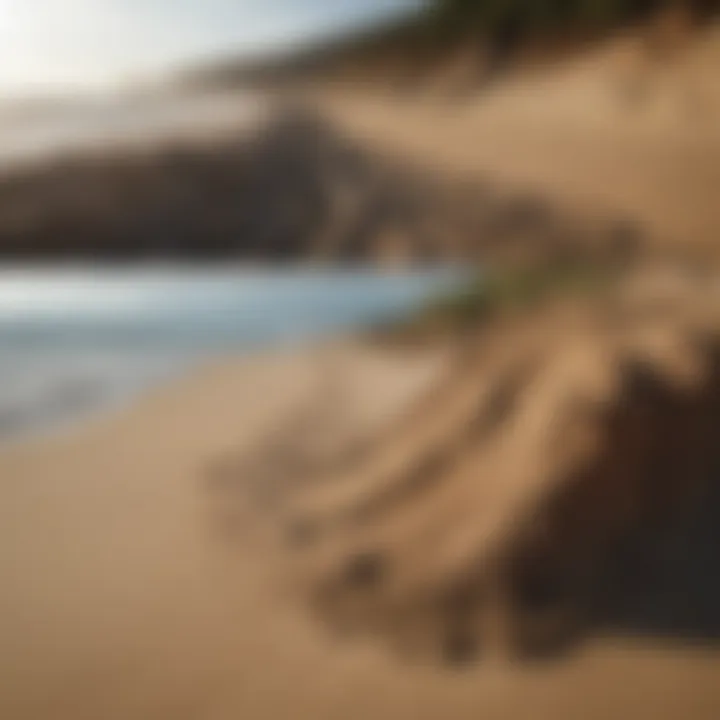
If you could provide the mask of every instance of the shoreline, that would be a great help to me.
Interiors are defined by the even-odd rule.
[[[96,404],[90,408],[66,411],[66,417],[57,420],[42,418],[33,423],[34,427],[19,430],[11,429],[8,433],[0,432],[0,455],[7,448],[41,446],[46,442],[61,442],[82,436],[84,432],[99,424],[109,423],[159,396],[180,391],[184,385],[193,383],[196,379],[219,369],[247,365],[251,366],[283,358],[323,356],[357,341],[351,334],[329,338],[310,338],[299,341],[287,340],[257,347],[239,348],[231,352],[205,353],[201,356],[185,359],[165,368],[161,376],[130,389],[121,396]]]
[[[235,264],[194,269],[165,265],[130,270],[104,266],[99,274],[77,266],[54,270],[47,267],[0,267],[0,334],[6,346],[0,357],[6,380],[0,399],[0,443],[14,442],[37,435],[48,436],[113,413],[150,392],[206,365],[281,353],[308,353],[310,349],[346,343],[380,323],[409,315],[435,295],[462,281],[462,275],[452,268],[394,274],[361,269],[330,271],[319,268],[303,268],[288,272]]]
[[[602,720],[631,712],[635,718],[677,718],[684,709],[697,720],[715,720],[720,668],[716,653],[637,641],[595,640],[572,661],[527,668],[486,661],[461,672],[394,662],[379,644],[340,641],[266,582],[276,569],[272,555],[234,541],[243,529],[228,511],[227,499],[208,486],[207,470],[219,460],[239,458],[318,396],[318,379],[328,380],[327,367],[338,367],[352,398],[346,405],[363,414],[365,427],[388,421],[440,371],[443,358],[421,359],[412,367],[407,356],[380,355],[356,345],[305,355],[293,353],[211,365],[146,398],[120,414],[66,437],[0,451],[0,632],[0,714],[9,720],[174,720],[188,716],[201,720],[237,717],[272,720],[282,717],[415,720],[526,717]]]
[[[429,370],[421,367],[412,379],[406,357],[400,360],[335,347],[303,353],[266,354],[259,358],[212,364],[146,397],[116,415],[66,436],[2,449],[0,457],[0,580],[4,589],[0,603],[0,715],[7,719],[154,718],[182,716],[190,710],[204,718],[250,701],[248,696],[229,701],[222,693],[237,689],[237,673],[257,674],[256,656],[289,671],[294,661],[277,646],[286,624],[307,634],[306,623],[289,618],[253,578],[262,571],[263,558],[239,557],[228,542],[206,478],[209,467],[227,454],[238,455],[303,408],[329,380],[328,367],[347,374],[348,390],[369,396],[369,415],[383,413],[413,390]],[[265,674],[256,691],[266,688],[272,674]],[[378,399],[367,392],[376,388]]]

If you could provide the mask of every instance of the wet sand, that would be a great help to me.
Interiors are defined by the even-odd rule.
[[[433,376],[442,361],[382,355],[356,348],[256,358],[208,367],[170,387],[157,391],[127,411],[69,435],[5,448],[0,457],[0,716],[9,720],[126,720],[258,718],[568,718],[716,718],[720,704],[720,656],[714,652],[648,642],[594,641],[573,657],[546,664],[516,667],[494,658],[460,671],[401,663],[372,641],[340,642],[266,580],[274,570],[272,557],[250,544],[231,542],[221,521],[207,470],[221,457],[237,457],[305,407],[331,380],[355,413],[356,428],[388,423]]]

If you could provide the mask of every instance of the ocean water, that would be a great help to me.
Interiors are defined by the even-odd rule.
[[[166,268],[122,269],[94,268],[44,269],[0,268],[0,440],[51,430],[122,405],[144,390],[210,358],[308,342],[342,334],[386,320],[402,317],[459,281],[460,272],[451,269],[395,273],[367,271],[271,271],[229,267],[197,270]]]

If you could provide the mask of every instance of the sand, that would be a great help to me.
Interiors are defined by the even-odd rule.
[[[559,66],[522,74],[487,89],[459,96],[440,92],[430,95],[424,89],[397,94],[371,84],[360,89],[339,84],[315,91],[315,101],[322,114],[367,147],[384,151],[388,156],[409,158],[432,173],[443,172],[487,181],[515,191],[523,191],[557,205],[630,218],[662,247],[680,247],[686,254],[694,250],[717,257],[716,241],[720,227],[716,190],[720,185],[720,95],[715,78],[720,48],[720,28],[712,26],[678,57],[671,57],[655,67],[645,62],[630,38],[611,43]],[[625,96],[637,85],[639,98]]]
[[[358,432],[390,422],[434,378],[445,362],[438,356],[411,358],[356,347],[265,356],[208,366],[182,381],[156,391],[126,411],[54,439],[27,442],[3,450],[0,459],[0,714],[6,720],[127,720],[257,718],[554,718],[716,718],[720,702],[720,659],[714,652],[635,641],[597,640],[570,659],[540,666],[516,667],[493,659],[461,671],[397,661],[376,642],[341,642],[266,579],[274,572],[272,555],[233,538],[214,499],[212,468],[221,459],[236,461],[282,423],[297,422],[321,387],[327,399],[329,377]]]
[[[56,438],[19,444],[0,451],[0,716],[5,720],[72,720],[379,719],[600,720],[624,718],[716,720],[720,712],[720,656],[712,643],[694,646],[683,638],[592,636],[570,656],[522,666],[494,656],[459,669],[395,658],[381,640],[338,638],[275,583],[279,558],[266,544],[246,537],[244,524],[254,521],[226,502],[225,473],[244,472],[246,457],[278,432],[291,443],[294,434],[320,427],[320,435],[338,431],[338,443],[388,426],[438,371],[439,358],[388,357],[354,346],[347,349],[266,356],[208,366],[192,376],[153,393],[122,413]],[[652,133],[612,117],[593,125],[574,120],[558,105],[539,115],[540,103],[523,104],[521,91],[496,104],[474,103],[458,106],[334,93],[323,98],[323,109],[346,130],[372,143],[455,172],[485,173],[510,184],[542,190],[564,201],[629,212],[670,242],[687,239],[702,245],[717,238],[720,155],[714,129],[675,132],[673,123],[660,122]],[[331,427],[315,415],[319,398],[345,410],[346,426]],[[578,97],[547,92],[576,108]]]

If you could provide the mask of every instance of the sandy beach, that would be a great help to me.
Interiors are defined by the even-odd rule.
[[[569,655],[518,663],[491,653],[461,667],[393,655],[381,637],[342,638],[314,616],[282,583],[284,559],[264,534],[263,517],[238,498],[237,489],[253,484],[257,457],[276,468],[266,501],[271,504],[283,494],[282,479],[299,446],[334,455],[369,436],[393,438],[398,419],[448,368],[443,351],[394,350],[356,340],[206,364],[187,376],[149,392],[131,406],[50,438],[27,440],[0,448],[0,717],[4,720],[455,720],[679,720],[717,720],[720,710],[720,656],[716,636],[590,634]],[[514,86],[487,103],[482,99],[458,105],[323,90],[313,99],[341,133],[381,156],[409,158],[420,167],[482,179],[560,204],[630,217],[664,247],[717,253],[720,140],[712,122],[688,133],[689,118],[650,112],[652,122],[609,113],[602,78],[591,63],[572,77]],[[398,541],[397,559],[420,569],[433,547],[423,530],[434,522],[434,489],[448,487],[438,535],[466,530],[473,541],[476,519],[485,509],[466,473],[455,497],[457,474],[446,473],[443,455],[437,482],[417,515],[410,510],[405,543]],[[546,404],[533,413],[535,384],[516,382],[529,427],[543,430],[574,374],[572,335],[557,321],[534,358]],[[525,458],[512,433],[489,470],[501,497],[504,468],[522,469],[548,457],[539,431]],[[439,444],[455,461],[456,435],[478,431],[477,414],[466,424],[452,416],[424,448],[410,442],[409,465]],[[667,322],[674,349],[688,350],[687,323]],[[641,444],[641,460],[662,458],[665,447]],[[436,405],[428,404],[420,424],[433,425]],[[604,359],[602,341],[590,346],[591,360]],[[396,505],[385,516],[393,541]],[[486,406],[458,402],[469,415]],[[602,399],[622,406],[621,391]],[[711,580],[718,568],[698,567]],[[667,402],[657,417],[671,417]]]
[[[208,469],[218,462],[234,461],[282,424],[302,416],[333,383],[356,430],[388,422],[425,388],[442,366],[442,358],[388,354],[368,348],[328,348],[270,355],[205,367],[186,379],[156,391],[128,410],[66,435],[4,449],[0,458],[0,585],[3,589],[0,605],[0,715],[9,720],[126,720],[258,718],[574,718],[715,718],[720,704],[720,659],[715,652],[612,639],[596,640],[570,658],[546,664],[517,667],[493,658],[461,671],[399,662],[373,642],[341,642],[266,581],[273,568],[273,556],[239,539],[224,500],[218,505]]]

